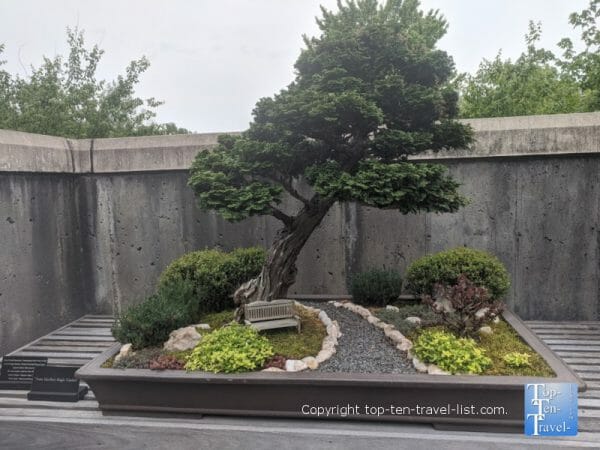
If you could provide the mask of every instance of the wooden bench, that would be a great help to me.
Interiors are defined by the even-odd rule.
[[[296,327],[299,333],[301,330],[301,322],[299,317],[295,313],[294,300],[274,300],[270,302],[259,301],[250,303],[244,305],[244,315],[245,323],[260,331],[262,330],[293,327]]]

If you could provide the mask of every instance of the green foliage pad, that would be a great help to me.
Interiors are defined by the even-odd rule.
[[[250,128],[239,136],[222,136],[216,150],[199,152],[192,166],[189,181],[202,209],[216,211],[228,220],[237,221],[255,215],[273,215],[293,232],[295,216],[278,207],[286,193],[304,203],[306,213],[323,198],[357,202],[379,208],[396,209],[406,213],[422,210],[451,212],[466,202],[457,192],[458,184],[447,175],[444,166],[408,162],[407,157],[424,151],[467,146],[473,138],[469,126],[456,122],[458,96],[449,84],[455,68],[451,57],[435,47],[437,42],[446,32],[446,22],[436,11],[422,12],[417,1],[388,0],[383,5],[374,0],[339,2],[337,13],[322,9],[322,16],[317,22],[321,33],[319,37],[305,38],[305,46],[295,64],[296,79],[276,95],[257,101]],[[316,193],[311,197],[301,194],[297,188],[299,179],[310,182]]]

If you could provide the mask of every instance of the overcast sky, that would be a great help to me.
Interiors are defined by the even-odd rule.
[[[151,61],[151,67],[143,76],[137,93],[144,98],[153,96],[166,102],[158,110],[158,122],[172,122],[197,132],[245,130],[251,117],[251,111],[258,98],[271,95],[293,80],[293,65],[302,45],[301,35],[317,33],[314,17],[319,13],[319,4],[335,9],[336,0],[102,0],[98,1],[68,0],[0,0],[0,42],[7,46],[1,59],[7,60],[6,69],[13,73],[26,74],[29,64],[39,65],[42,55],[66,54],[65,27],[77,25],[85,31],[88,45],[96,43],[106,51],[99,72],[100,78],[113,79],[133,59],[145,54]],[[422,0],[422,7],[440,9],[449,22],[449,30],[439,46],[453,55],[459,71],[475,71],[482,58],[493,58],[500,48],[505,56],[517,57],[525,47],[524,38],[529,20],[542,21],[544,32],[542,46],[551,47],[563,36],[577,36],[568,23],[568,13],[586,8],[588,0]]]

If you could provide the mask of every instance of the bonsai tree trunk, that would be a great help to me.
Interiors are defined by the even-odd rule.
[[[315,198],[287,225],[279,232],[267,255],[267,260],[260,273],[257,277],[241,285],[234,294],[234,301],[237,307],[235,317],[237,321],[243,320],[243,306],[248,303],[256,301],[269,301],[280,298],[285,297],[289,288],[295,281],[297,272],[296,263],[297,257],[312,233],[318,226],[335,201],[330,199]]]

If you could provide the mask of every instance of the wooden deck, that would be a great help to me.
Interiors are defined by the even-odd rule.
[[[587,391],[579,394],[578,404],[579,408],[579,430],[596,433],[598,439],[600,442],[600,322],[560,322],[528,321],[528,326],[557,354],[587,383]]]
[[[188,437],[198,436],[189,442],[189,448],[237,447],[233,442],[226,441],[240,438],[239,445],[254,449],[250,441],[263,448],[275,448],[268,443],[274,443],[283,436],[284,444],[291,442],[300,434],[305,438],[299,443],[312,448],[318,437],[332,443],[337,439],[347,448],[358,448],[384,437],[378,448],[427,448],[451,442],[457,448],[510,448],[540,444],[554,446],[600,448],[600,322],[531,322],[527,324],[586,381],[589,390],[579,395],[579,436],[541,441],[517,435],[436,431],[427,425],[376,424],[303,420],[284,420],[245,418],[204,417],[149,414],[102,415],[92,391],[79,403],[57,403],[26,400],[26,391],[0,391],[0,448],[14,448],[10,444],[18,436],[32,435],[32,439],[42,430],[56,443],[63,439],[61,448],[79,448],[90,442],[104,443],[109,446],[129,442],[132,447],[145,442],[152,447],[171,446],[182,428]],[[92,359],[114,342],[109,330],[113,320],[110,316],[87,315],[14,351],[11,355],[28,355],[47,356],[51,365],[80,366]],[[199,446],[198,441],[209,436],[214,447]],[[77,429],[86,433],[79,441],[68,434]],[[38,447],[44,447],[44,441],[38,438],[34,440]],[[331,445],[313,448],[339,448]],[[152,441],[143,441],[152,435]],[[183,442],[180,448],[188,448]]]

